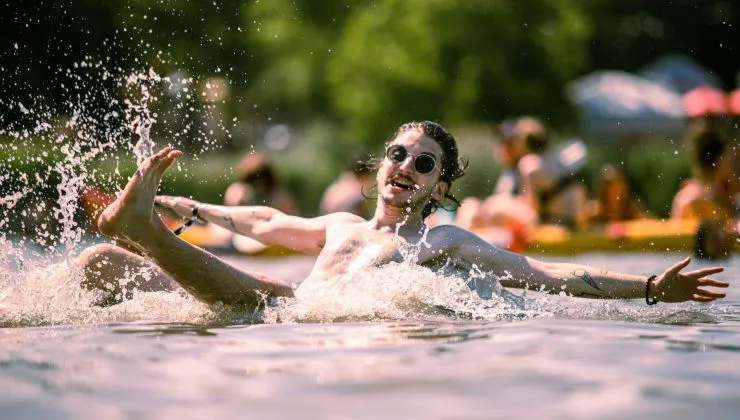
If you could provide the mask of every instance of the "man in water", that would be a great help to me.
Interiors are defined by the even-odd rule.
[[[118,245],[100,244],[85,250],[77,261],[86,274],[85,286],[121,293],[106,286],[107,279],[119,279],[138,268],[144,268],[148,275],[134,286],[143,290],[174,289],[178,285],[203,302],[214,303],[257,305],[267,296],[304,297],[328,284],[359,273],[362,269],[404,260],[403,247],[418,244],[416,262],[433,269],[443,267],[449,261],[461,261],[500,278],[503,286],[535,289],[552,293],[564,292],[576,296],[599,298],[645,298],[648,303],[685,301],[710,302],[726,296],[709,288],[727,287],[728,283],[707,277],[723,270],[719,267],[682,272],[690,261],[689,257],[655,276],[648,277],[614,272],[577,264],[544,262],[496,248],[469,231],[452,225],[441,225],[429,230],[424,221],[448,194],[452,182],[464,174],[455,139],[441,125],[431,122],[412,122],[401,126],[388,143],[377,173],[377,208],[370,221],[349,213],[335,213],[314,218],[292,217],[270,207],[232,207],[204,204],[183,197],[155,196],[163,173],[182,153],[167,147],[146,160],[136,171],[121,194],[101,215],[97,224],[101,232],[117,241]],[[274,244],[317,255],[317,260],[308,277],[295,289],[265,275],[238,269],[208,252],[182,240],[170,231],[154,211],[154,201],[184,216],[195,216],[266,244]]]

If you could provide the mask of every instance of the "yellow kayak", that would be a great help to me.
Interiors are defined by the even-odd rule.
[[[495,226],[475,228],[473,232],[492,244],[512,251],[535,254],[555,254],[566,255],[589,252],[693,252],[695,237],[699,224],[699,220],[641,219],[594,226],[582,231],[570,231],[562,227],[553,225],[540,225],[526,232],[513,232],[505,227]],[[182,232],[180,237],[193,244],[210,250],[240,253],[245,255],[266,256],[295,255],[297,251],[277,246],[267,246],[249,238],[239,235],[234,235],[227,230],[212,224],[200,225],[196,224]],[[181,224],[180,220],[164,219],[173,230]]]
[[[192,244],[215,252],[236,253],[247,255],[262,256],[273,256],[294,255],[299,252],[280,246],[269,246],[244,236],[234,234],[230,231],[214,224],[193,224],[182,232],[179,236],[186,241]],[[163,221],[173,230],[181,226],[184,221],[173,219],[166,217],[162,217]]]
[[[572,231],[556,225],[542,225],[534,228],[524,234],[525,238],[521,244],[516,244],[513,234],[506,235],[506,231],[499,227],[488,227],[473,229],[474,232],[492,244],[519,252],[567,255],[588,252],[635,252],[692,251],[699,222],[698,220],[649,219],[640,219],[630,221],[614,222],[603,225],[593,226],[586,230]]]

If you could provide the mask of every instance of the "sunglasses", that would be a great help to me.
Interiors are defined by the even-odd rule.
[[[427,174],[433,171],[437,166],[437,159],[431,154],[427,153],[423,153],[416,155],[409,153],[407,149],[401,145],[393,145],[387,148],[384,155],[392,162],[397,163],[401,163],[405,162],[409,155],[413,156],[414,169],[421,174]]]

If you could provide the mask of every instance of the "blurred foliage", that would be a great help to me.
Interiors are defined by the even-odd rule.
[[[300,125],[323,117],[347,129],[342,135],[343,140],[358,145],[378,145],[401,121],[432,118],[450,123],[489,121],[523,113],[534,113],[563,124],[574,117],[564,97],[562,86],[585,66],[590,24],[580,6],[555,0],[537,0],[521,3],[443,0],[324,2],[278,0],[266,2],[220,1],[212,5],[186,1],[155,2],[136,0],[126,3],[117,23],[141,43],[143,61],[156,64],[158,71],[167,72],[185,68],[195,74],[221,74],[229,80],[234,100],[228,113],[253,121],[287,120]],[[155,25],[156,31],[145,30]]]
[[[389,0],[350,15],[328,66],[328,84],[337,114],[346,121],[353,136],[368,142],[381,137],[406,120],[431,119],[453,124],[498,120],[507,116],[527,113],[540,115],[561,123],[572,118],[561,87],[583,67],[585,47],[588,41],[588,24],[581,7],[569,2],[542,0],[524,2]]]

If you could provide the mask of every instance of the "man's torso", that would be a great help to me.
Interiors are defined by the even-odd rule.
[[[355,222],[353,223],[338,223],[327,227],[326,242],[311,272],[301,285],[297,293],[318,288],[333,280],[360,275],[363,270],[369,267],[379,267],[392,262],[400,262],[412,259],[418,264],[433,268],[443,266],[447,260],[446,252],[440,252],[445,246],[433,228],[425,237],[423,232],[404,238],[397,235],[395,231],[388,229],[372,229],[368,222]]]

